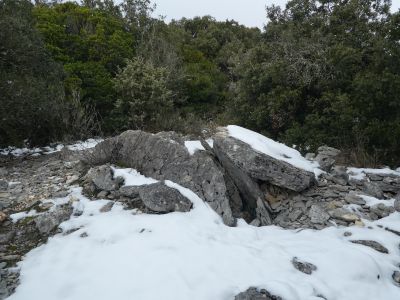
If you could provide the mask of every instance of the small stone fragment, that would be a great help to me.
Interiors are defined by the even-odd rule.
[[[394,209],[398,212],[400,212],[400,197],[396,199],[394,203]]]
[[[326,146],[322,146],[317,149],[318,154],[315,159],[319,164],[321,168],[325,171],[330,171],[330,170],[335,163],[336,162],[335,158],[340,154],[340,150],[330,147]]]
[[[355,226],[361,227],[365,227],[365,225],[363,221],[359,220],[355,221]]]
[[[350,193],[345,196],[345,201],[350,204],[363,205],[367,204],[365,203],[367,202],[358,195],[355,192],[351,191]]]
[[[349,242],[351,242],[355,244],[358,244],[366,246],[371,248],[379,252],[387,254],[389,253],[388,249],[384,247],[384,246],[379,243],[375,241],[369,240],[353,240]]]
[[[281,297],[272,295],[269,292],[264,289],[258,290],[258,289],[254,287],[250,287],[249,289],[235,296],[234,300],[283,300]]]
[[[364,189],[363,189],[366,194],[370,195],[379,199],[382,199],[383,197],[383,192],[379,185],[377,184],[378,183],[365,181],[364,184]]]
[[[312,223],[317,224],[324,224],[330,218],[329,214],[318,205],[312,205],[310,210],[309,212],[309,216],[311,220]]]
[[[395,283],[400,286],[400,272],[398,271],[394,271],[392,277]]]
[[[4,212],[0,211],[0,224],[4,222],[8,217],[7,216]]]
[[[98,193],[97,196],[98,199],[105,199],[107,197],[108,193],[108,191],[102,191]]]
[[[306,273],[304,274],[311,275],[312,273],[312,272],[317,270],[317,268],[314,264],[306,262],[299,261],[297,257],[295,257],[292,259],[292,263],[295,268],[301,272]]]
[[[341,220],[348,222],[352,222],[359,221],[360,219],[360,217],[353,213],[345,209],[340,208],[330,211],[330,214],[333,218]]]
[[[0,190],[7,190],[9,186],[8,182],[6,180],[0,179]]]
[[[109,202],[103,206],[100,210],[101,213],[103,213],[111,211],[112,207],[114,206],[114,202]]]

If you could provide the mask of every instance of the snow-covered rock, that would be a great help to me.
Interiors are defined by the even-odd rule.
[[[314,181],[314,175],[313,171],[317,169],[311,162],[302,157],[300,153],[293,149],[248,130],[237,126],[229,126],[226,128],[221,128],[214,138],[214,150],[218,157],[223,162],[228,162],[236,168],[241,170],[251,178],[255,180],[265,181],[280,187],[299,192],[309,187]]]

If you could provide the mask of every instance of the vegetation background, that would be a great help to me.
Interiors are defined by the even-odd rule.
[[[127,129],[142,129],[151,131],[170,130],[199,134],[203,128],[233,123],[244,126],[296,147],[303,152],[314,150],[323,144],[341,148],[355,164],[379,164],[400,165],[400,12],[391,13],[389,0],[290,0],[285,9],[274,6],[266,8],[267,24],[263,30],[243,26],[234,21],[219,22],[209,16],[173,21],[167,24],[163,19],[151,17],[155,6],[148,0],[125,0],[118,4],[111,0],[85,0],[81,2],[37,1],[33,4],[27,0],[0,0],[0,139],[0,146],[28,144],[35,146],[58,140],[79,139],[95,135],[112,135]]]

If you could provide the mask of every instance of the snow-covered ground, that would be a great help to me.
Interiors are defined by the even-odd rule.
[[[19,265],[21,269],[21,284],[9,300],[81,300],[101,299],[136,300],[197,300],[232,300],[236,294],[252,286],[263,288],[288,300],[342,300],[373,299],[400,300],[400,287],[395,286],[391,277],[400,262],[399,237],[378,225],[400,231],[400,213],[394,213],[388,217],[375,222],[364,221],[366,227],[335,228],[331,227],[320,231],[308,230],[284,230],[275,226],[253,227],[240,220],[237,228],[227,227],[213,210],[191,191],[167,180],[167,185],[176,189],[193,202],[194,209],[187,213],[172,213],[164,215],[148,215],[125,209],[117,202],[110,212],[100,213],[100,208],[107,204],[107,200],[90,201],[81,194],[80,188],[73,189],[70,198],[74,200],[74,208],[84,213],[61,224],[64,233],[72,229],[79,229],[67,235],[59,234],[49,239],[48,243],[30,251]],[[148,184],[155,181],[141,175],[134,170],[127,169],[121,170],[115,169],[116,175],[124,177],[132,185]],[[293,257],[316,265],[317,269],[310,276],[296,270],[291,263]],[[352,244],[350,240],[376,240],[389,250],[389,254],[384,254],[362,245]],[[352,236],[344,235],[345,231],[351,232]]]
[[[69,150],[76,151],[89,149],[94,147],[104,139],[89,139],[85,141],[79,141],[73,144],[68,145],[58,144],[54,146],[48,146],[40,148],[24,148],[8,147],[0,150],[0,155],[9,155],[17,157],[24,156],[38,156],[42,155],[50,154],[61,151],[66,146]]]

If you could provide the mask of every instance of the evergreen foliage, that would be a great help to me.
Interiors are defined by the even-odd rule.
[[[267,8],[267,23],[263,31],[243,26],[234,21],[219,22],[209,16],[175,20],[168,24],[161,18],[154,18],[154,6],[150,0],[124,0],[118,4],[112,0],[84,0],[80,2],[36,1],[34,6],[27,0],[0,0],[0,77],[0,101],[3,108],[0,112],[0,145],[17,144],[26,139],[35,144],[45,143],[63,136],[78,137],[97,133],[112,134],[130,128],[141,128],[154,131],[176,129],[176,123],[187,121],[199,127],[199,122],[236,123],[290,144],[295,144],[303,151],[325,144],[351,151],[361,151],[377,157],[383,162],[395,165],[400,163],[400,12],[390,13],[390,0],[290,0],[285,9],[273,6]],[[78,128],[85,128],[80,134]]]

